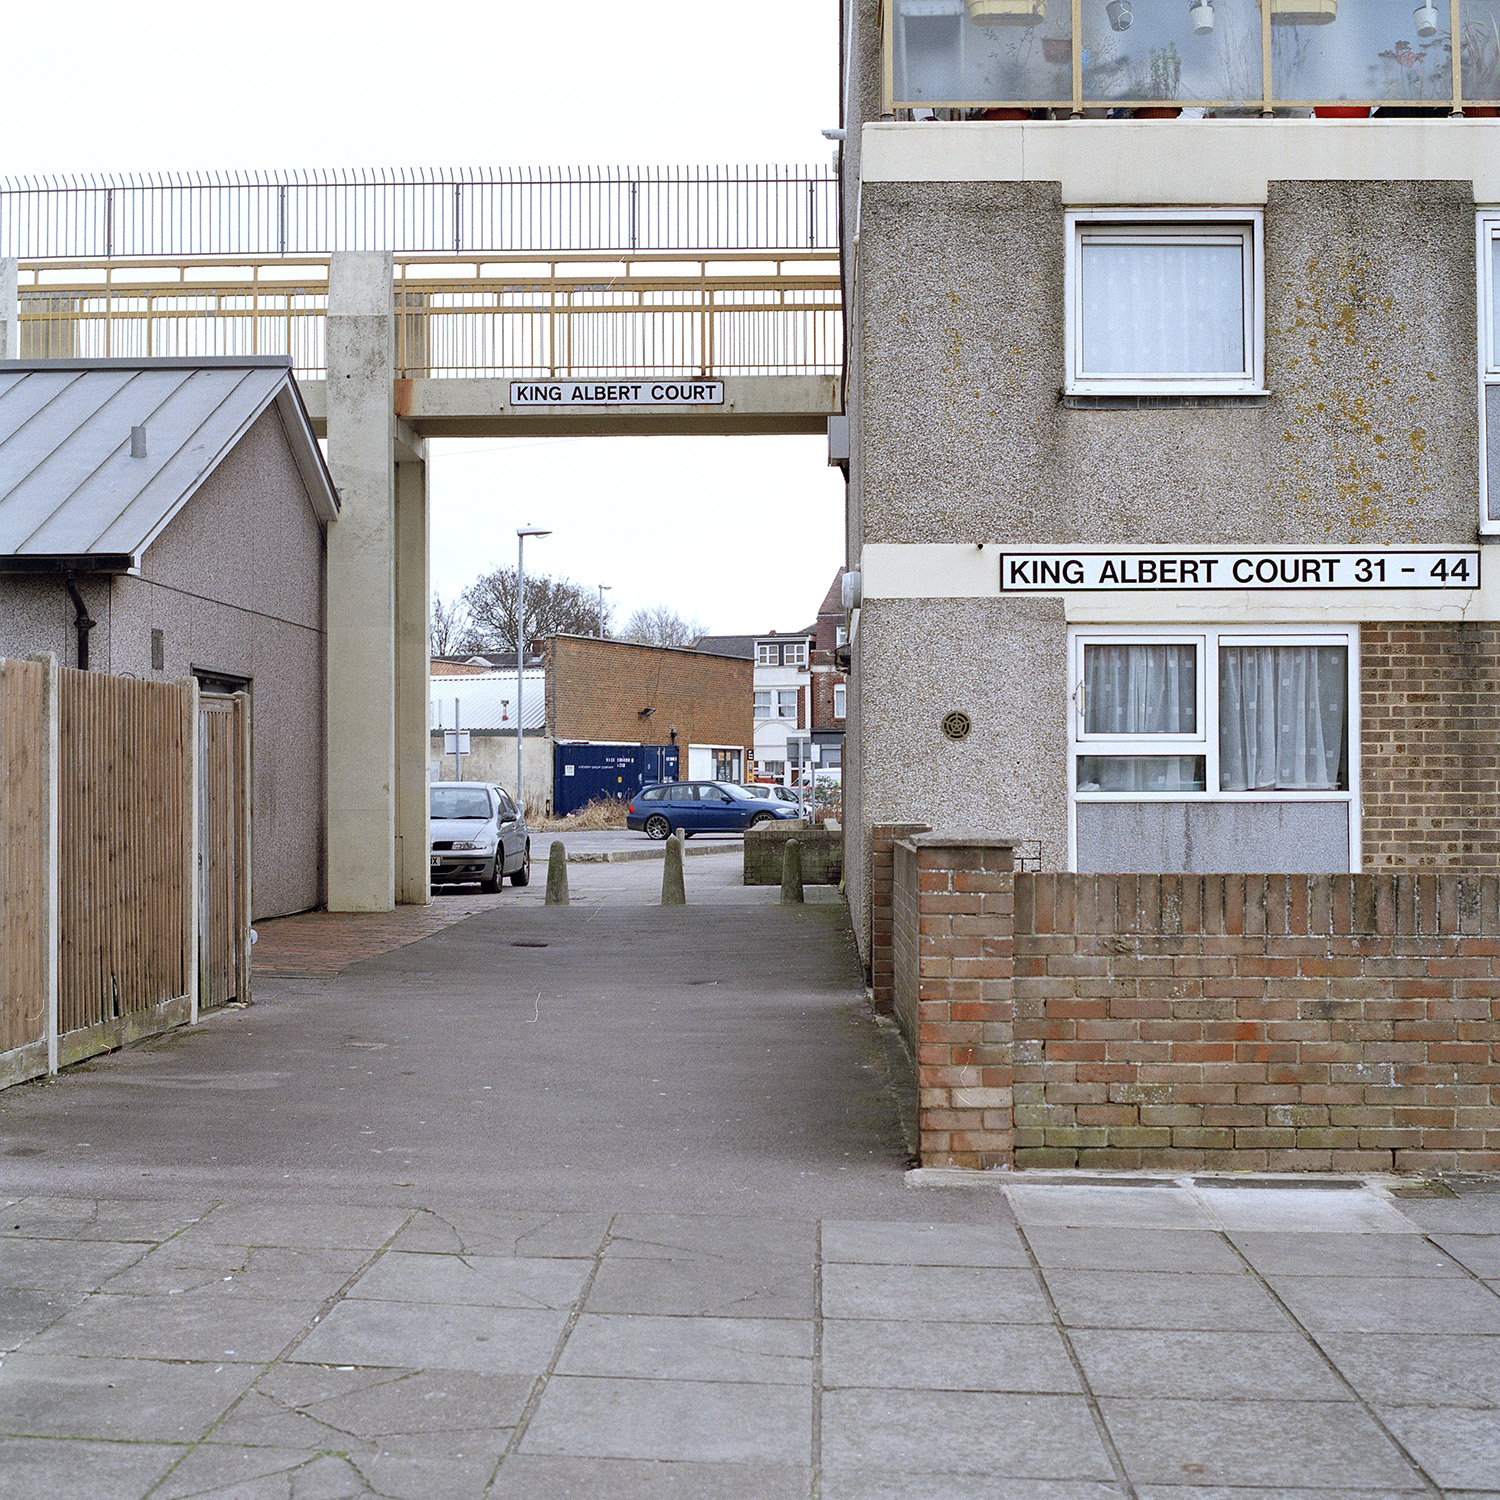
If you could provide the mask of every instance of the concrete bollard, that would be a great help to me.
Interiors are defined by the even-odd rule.
[[[560,840],[554,840],[551,844],[548,863],[545,905],[570,905],[565,844]]]
[[[668,839],[665,846],[661,902],[662,906],[686,904],[683,864],[684,843],[680,831]]]
[[[781,887],[781,903],[804,903],[801,851],[800,843],[795,839],[790,839],[784,844]]]

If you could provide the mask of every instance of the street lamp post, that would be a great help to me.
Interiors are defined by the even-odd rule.
[[[517,742],[517,806],[523,818],[525,813],[524,792],[524,657],[525,653],[524,620],[524,542],[527,537],[542,537],[551,534],[550,529],[527,527],[517,529],[518,543],[517,592],[517,718],[516,722]]]
[[[612,586],[601,584],[597,585],[599,594],[599,639],[604,639],[605,615],[604,593],[612,588]]]

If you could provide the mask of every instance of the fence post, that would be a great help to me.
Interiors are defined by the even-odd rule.
[[[45,993],[45,1031],[48,1075],[56,1075],[59,1065],[59,1020],[60,873],[59,868],[60,724],[58,661],[54,653],[39,653],[30,658],[44,667],[44,731],[45,737],[42,820],[45,828],[42,885],[45,900],[43,978]]]
[[[188,939],[188,972],[190,1007],[189,1024],[199,1022],[200,1002],[200,902],[202,871],[200,848],[200,741],[199,682],[194,676],[183,681],[185,711],[187,716],[183,789],[188,805],[188,847],[186,853],[187,875],[184,885],[189,908],[187,925]]]
[[[0,258],[0,359],[15,359],[20,357],[19,292],[18,260],[14,258]]]

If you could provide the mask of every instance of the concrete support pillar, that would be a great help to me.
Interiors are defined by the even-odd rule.
[[[429,519],[426,462],[415,455],[426,450],[419,438],[415,443],[403,443],[398,453],[395,487],[396,693],[395,754],[396,776],[396,901],[401,904],[426,904],[431,900],[428,821],[429,697]]]
[[[331,256],[326,337],[328,462],[342,504],[339,519],[329,530],[327,549],[327,675],[328,909],[338,911],[390,911],[396,900],[396,589],[395,418],[393,407],[394,332],[392,258],[388,252],[345,252]]]
[[[16,359],[20,357],[20,346],[18,276],[18,261],[14,258],[0,258],[0,359]]]

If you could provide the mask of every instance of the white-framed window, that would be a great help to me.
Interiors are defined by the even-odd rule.
[[[757,642],[756,665],[769,666],[778,665],[777,642]]]
[[[1497,314],[1497,299],[1500,295],[1500,210],[1492,209],[1478,214],[1478,303],[1480,318],[1478,345],[1480,421],[1480,463],[1481,485],[1480,532],[1487,534],[1500,533],[1500,318]]]
[[[807,645],[805,641],[785,643],[783,647],[783,660],[785,666],[801,666],[807,664]]]
[[[848,634],[847,625],[840,624],[835,627],[835,643],[836,647],[844,646],[848,640]]]
[[[835,719],[846,719],[847,688],[845,684],[835,684],[833,688],[833,715]]]
[[[1079,211],[1066,215],[1065,289],[1067,334],[1066,389],[1074,394],[1259,394],[1264,386],[1264,284],[1261,212],[1237,210]]]
[[[1072,794],[1076,800],[1353,800],[1358,782],[1357,634],[1353,628],[1264,630],[1237,626],[1154,631],[1128,627],[1077,627],[1070,632],[1070,750]]]
[[[777,690],[777,717],[784,719],[796,719],[798,710],[798,689]]]
[[[759,768],[761,773],[777,781],[781,781],[785,774],[786,764],[784,760],[767,760],[760,762]]]
[[[769,719],[772,715],[772,707],[773,695],[771,690],[754,690],[754,717],[758,719]]]

